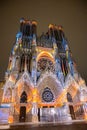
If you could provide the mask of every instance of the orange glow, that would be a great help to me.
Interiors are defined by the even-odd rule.
[[[2,102],[3,104],[5,101],[5,99],[3,95]]]
[[[15,98],[12,97],[12,102],[15,102]]]
[[[20,110],[19,104],[15,104],[15,109],[18,114],[21,112],[19,112]]]
[[[18,89],[17,93],[18,91],[18,96],[20,99],[21,91],[23,84],[21,82],[18,86],[17,90]]]
[[[18,85],[17,90],[18,97],[20,98],[20,97],[22,93],[22,87],[26,85],[25,84],[20,82]],[[28,97],[28,101],[30,101],[32,98],[32,89],[33,89],[30,85],[29,87],[29,91],[26,91]]]
[[[77,112],[80,108],[81,103],[77,103],[74,107],[74,111]]]
[[[23,22],[22,23],[26,24],[30,24],[32,22],[26,19],[21,21]]]
[[[27,104],[26,111],[26,113],[30,111],[32,107],[32,105],[31,104]]]
[[[34,88],[32,91],[33,95],[37,95],[38,91],[37,88]]]
[[[58,26],[55,25],[55,29],[58,30]]]
[[[66,90],[71,94],[72,98],[74,98],[77,92],[78,88],[77,86],[72,86],[68,88],[70,89]]]
[[[39,100],[39,96],[37,88],[35,88],[32,90],[33,96],[33,103],[39,102],[40,98]]]
[[[66,103],[66,98],[64,98],[67,92],[67,90],[65,88],[61,93],[56,100],[56,102],[62,103],[64,100]]]
[[[29,93],[27,101],[28,102],[32,101],[32,93]]]
[[[63,27],[60,25],[59,24],[58,29],[63,31]]]
[[[11,102],[11,98],[7,98],[7,97],[3,99],[2,98],[2,103],[7,103]]]
[[[15,83],[15,78],[12,74],[9,78],[10,81],[14,83]]]
[[[81,79],[80,81],[79,79],[79,85],[83,85],[85,82],[85,81]]]
[[[30,103],[25,104],[27,103],[20,104],[22,103],[20,103],[15,105],[15,110],[19,115],[20,111],[20,108],[22,105],[26,107],[26,113],[30,111],[32,107],[31,101]]]
[[[49,107],[48,108],[52,106],[55,107],[59,107],[63,106],[63,103],[67,102],[67,99],[65,97],[67,92],[66,88],[64,91],[62,91],[58,97],[55,102],[49,103],[38,102],[38,106],[41,108],[45,106]]]
[[[32,21],[32,24],[37,25],[37,22],[36,21]]]
[[[87,114],[85,114],[84,117],[85,120],[87,120]]]
[[[48,57],[54,64],[54,59],[51,53],[44,51],[43,51],[38,55],[36,60],[38,61],[39,59],[43,57]]]
[[[54,25],[53,24],[49,24],[48,28],[49,26],[49,30],[50,28],[54,28]]]
[[[13,116],[10,115],[8,119],[8,123],[13,123]]]
[[[54,108],[59,107],[60,107],[64,104],[62,103],[58,103],[54,102],[56,103],[39,103],[38,106],[40,108],[42,108],[46,106],[46,107],[50,108],[51,107],[56,107]]]

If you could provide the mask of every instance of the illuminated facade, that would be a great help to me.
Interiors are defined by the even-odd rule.
[[[68,42],[64,34],[62,26],[50,25],[52,24],[49,25],[48,30],[46,34],[43,33],[42,35],[38,37],[37,34],[37,22],[35,21],[31,21],[23,19],[21,19],[20,22],[20,31],[17,33],[16,38],[15,44],[13,46],[9,59],[8,67],[5,76],[5,83],[3,87],[3,95],[2,99],[1,108],[0,109],[7,112],[7,119],[9,123],[22,121],[33,122],[39,122],[45,121],[43,122],[65,121],[69,121],[75,119],[87,119],[87,88],[84,81],[78,73],[76,69],[76,66],[74,61],[73,61],[70,49],[68,45]]]

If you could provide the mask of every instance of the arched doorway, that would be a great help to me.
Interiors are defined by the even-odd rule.
[[[54,94],[50,87],[48,87],[48,86],[44,88],[41,94],[42,103],[46,106],[43,106],[38,109],[38,115],[39,121],[45,121],[50,122],[56,120],[53,118],[57,118],[55,116],[55,110],[54,106],[50,105],[54,102]],[[44,104],[50,104],[49,105],[49,108],[48,105],[46,105]]]
[[[39,120],[41,121],[45,121],[49,122],[56,121],[60,120],[60,115],[59,115],[60,113],[59,108],[56,106],[55,108],[55,104],[58,97],[58,94],[59,96],[61,92],[62,94],[63,89],[61,84],[60,82],[55,75],[51,72],[48,72],[44,73],[42,78],[39,81],[37,85],[38,86],[39,96],[41,101],[39,105],[38,116],[39,116]]]
[[[73,106],[72,102],[73,103],[72,97],[69,92],[68,94],[67,92],[67,100],[70,104],[69,103],[69,108],[72,119],[75,119],[75,115]]]
[[[20,122],[25,122],[26,118],[26,106],[24,105],[23,107],[23,104],[20,108],[20,112],[19,119]],[[27,95],[25,91],[23,91],[20,98],[20,103],[27,103]]]

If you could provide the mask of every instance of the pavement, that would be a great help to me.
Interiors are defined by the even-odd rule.
[[[41,123],[31,123],[27,122],[21,123],[7,124],[0,124],[0,130],[30,130],[28,129],[33,130],[87,130],[87,121],[77,121],[69,122],[65,121],[67,122],[61,122],[57,123],[59,122],[53,122],[55,123],[51,122],[43,123],[45,122]]]

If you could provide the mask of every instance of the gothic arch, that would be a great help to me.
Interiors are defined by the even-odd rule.
[[[20,82],[18,85],[18,86],[15,90],[16,98],[15,96],[16,102],[20,102],[20,98],[23,92],[25,91],[25,92],[27,96],[27,102],[30,102],[32,99],[32,90],[30,86],[30,85],[25,82],[20,83],[22,82]]]
[[[15,95],[14,93],[15,99],[16,102],[20,102],[20,98],[22,93],[24,92],[22,91],[25,91],[27,95],[27,102],[30,102],[32,99],[32,95],[33,83],[31,81],[29,76],[27,72],[24,72],[24,73],[20,78],[16,84],[15,87],[15,93],[14,91]]]
[[[67,90],[67,94],[68,93],[71,95],[72,99],[73,100],[78,93],[80,85],[79,87],[79,85],[71,75],[70,74],[66,77],[65,84],[65,89]]]
[[[72,103],[73,101],[71,94],[68,92],[67,95],[67,101]]]
[[[23,91],[20,98],[20,103],[27,103],[27,95],[25,91]]]
[[[20,107],[21,103],[26,103],[26,113],[30,111],[32,107],[32,88],[33,90],[31,82],[28,81],[30,80],[26,81],[25,78],[23,81],[24,75],[23,76],[18,82],[15,87],[15,91],[13,92],[16,94],[14,94],[16,105],[15,104],[15,109],[17,113],[20,113]],[[25,93],[24,96],[26,95],[26,99],[28,99],[24,102],[20,102],[21,96],[23,96],[23,93]]]
[[[7,102],[7,103],[12,101],[12,92],[11,88],[7,88],[4,90],[3,101],[3,102]]]
[[[48,58],[54,63],[54,59],[51,53],[46,51],[44,51],[40,52],[37,56],[36,61],[38,62],[39,59],[43,57],[47,57]]]
[[[44,76],[43,74],[41,78],[40,76],[40,78],[37,85],[40,97],[41,101],[42,102],[46,102],[50,103],[55,102],[58,96],[62,91],[63,90],[62,86],[60,82],[54,74],[50,72],[51,73],[46,72],[45,74],[44,72]],[[47,96],[47,99],[44,100],[44,98],[46,98]],[[44,95],[45,97],[43,97]]]

